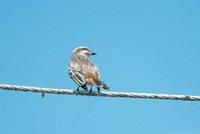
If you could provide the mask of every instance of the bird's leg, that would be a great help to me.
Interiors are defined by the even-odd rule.
[[[93,86],[91,86],[89,93],[89,97],[90,97],[92,90]]]
[[[97,87],[98,93],[100,93],[100,89],[101,88]]]
[[[81,86],[78,86],[78,88],[75,90],[77,91],[76,96],[77,96],[79,92],[79,88]]]
[[[92,85],[89,92],[91,93],[92,91],[93,86]]]
[[[77,89],[76,89],[79,94],[79,87],[80,87],[79,85]]]

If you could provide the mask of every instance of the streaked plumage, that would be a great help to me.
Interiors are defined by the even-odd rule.
[[[110,88],[102,81],[101,81],[100,77],[100,73],[98,68],[95,64],[90,61],[90,56],[95,55],[97,54],[93,52],[86,47],[82,47],[84,46],[80,47],[79,47],[74,50],[72,56],[71,60],[68,66],[69,76],[70,74],[71,79],[73,79],[78,86],[78,92],[80,86],[87,91],[88,90],[87,86],[91,86],[91,90],[89,91],[92,91],[92,86],[98,87],[97,88],[99,93],[101,87],[108,90]]]

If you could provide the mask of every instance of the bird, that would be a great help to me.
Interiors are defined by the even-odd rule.
[[[95,86],[97,89],[98,93],[100,93],[100,88],[102,88],[107,90],[111,89],[100,79],[100,72],[98,68],[90,59],[90,57],[95,55],[98,54],[94,52],[89,49],[89,48],[85,46],[82,46],[78,47],[73,50],[71,59],[68,65],[68,73],[70,77],[78,86],[77,90],[79,93],[79,87],[81,87],[86,91],[88,92],[88,88],[90,85],[90,89],[89,93],[93,92],[92,91],[93,86]]]

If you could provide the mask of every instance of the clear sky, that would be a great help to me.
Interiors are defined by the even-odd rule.
[[[110,87],[112,91],[142,92],[149,93],[162,93],[196,95],[200,95],[200,4],[199,0],[123,0],[82,0],[78,1],[74,0],[0,0],[0,83],[42,87],[77,89],[77,85],[70,79],[67,73],[67,66],[74,48],[83,45],[87,46],[99,54],[91,59],[99,66],[102,78]],[[122,134],[128,133],[135,134],[200,134],[200,102],[194,102],[134,99],[128,99],[97,97],[56,95],[46,94],[45,98],[41,98],[41,94],[9,91],[0,90],[0,134],[75,134],[79,133],[86,134],[101,134],[105,133]]]

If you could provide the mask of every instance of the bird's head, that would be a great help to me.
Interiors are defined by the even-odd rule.
[[[93,52],[87,47],[83,46],[79,47],[78,47],[74,49],[73,54],[85,56],[89,57],[97,54]]]

